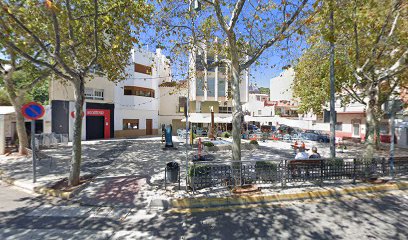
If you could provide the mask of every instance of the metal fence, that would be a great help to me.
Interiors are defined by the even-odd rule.
[[[354,183],[356,179],[366,179],[383,176],[389,176],[393,170],[393,175],[397,177],[408,174],[408,157],[400,157],[394,159],[394,164],[391,163],[389,159],[384,158],[362,159],[319,159],[297,160],[284,160],[276,161],[272,160],[266,161],[241,161],[237,162],[231,161],[223,161],[193,162],[189,169],[188,176],[188,184],[194,190],[208,187],[225,186],[230,187],[256,183],[263,184],[281,184],[282,187],[289,183],[302,182],[318,182],[322,184],[327,181],[346,179],[352,179]]]
[[[45,133],[44,133],[40,134],[35,134],[35,141],[37,149],[40,147],[45,148],[47,148],[55,146],[59,144],[67,144],[69,140],[68,138],[68,134]]]

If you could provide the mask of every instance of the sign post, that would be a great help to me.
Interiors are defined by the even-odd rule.
[[[36,152],[35,139],[35,120],[39,119],[44,115],[45,111],[43,106],[39,104],[34,102],[31,102],[24,105],[23,105],[21,110],[24,117],[31,120],[31,142],[32,156],[33,176],[33,183],[37,182],[36,181],[36,157],[35,150]]]
[[[33,175],[33,183],[37,182],[36,181],[36,157],[35,150],[36,152],[35,141],[35,120],[32,120],[31,123],[31,141],[32,157]]]

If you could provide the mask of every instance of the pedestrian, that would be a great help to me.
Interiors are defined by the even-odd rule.
[[[309,157],[307,153],[306,153],[304,148],[300,147],[298,150],[298,151],[295,157],[296,160],[301,160],[308,159]]]
[[[309,159],[317,158],[321,158],[321,156],[317,151],[317,147],[312,147],[312,153],[309,157]]]
[[[294,155],[298,154],[297,153],[298,146],[298,142],[296,140],[293,146],[294,151]]]

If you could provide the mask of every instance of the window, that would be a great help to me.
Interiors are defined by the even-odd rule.
[[[134,66],[134,71],[140,73],[150,75],[152,75],[152,67],[148,66],[147,66],[140,64],[135,63]]]
[[[209,71],[207,73],[207,96],[212,97],[216,96],[215,95],[215,72]]]
[[[232,113],[232,107],[227,107],[219,106],[219,113]]]
[[[337,122],[335,126],[335,130],[338,131],[342,131],[342,122]]]
[[[104,91],[103,89],[99,89],[85,88],[85,98],[87,99],[100,100],[104,100]]]
[[[123,119],[123,130],[132,130],[139,129],[139,119]]]
[[[139,87],[131,86],[124,86],[124,95],[140,96],[145,97],[150,97],[154,98],[155,96],[155,91],[152,89]]]
[[[104,91],[101,89],[95,89],[94,92],[94,99],[103,100],[104,98]]]
[[[258,115],[262,115],[262,110],[258,110]]]
[[[184,113],[185,111],[186,104],[187,102],[187,98],[185,97],[179,97],[179,101],[178,112],[180,113]]]
[[[204,96],[204,72],[197,72],[196,89],[196,96]]]
[[[218,96],[221,97],[225,97],[226,93],[226,88],[225,90],[226,82],[226,68],[224,67],[218,67]]]

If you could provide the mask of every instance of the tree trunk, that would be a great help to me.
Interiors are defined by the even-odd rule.
[[[231,57],[231,64],[232,86],[232,106],[233,110],[232,129],[232,136],[233,140],[232,147],[232,161],[241,161],[241,131],[242,111],[240,97],[240,70],[238,53],[236,45],[235,35],[232,34],[232,36],[229,36],[230,51]],[[241,172],[241,163],[235,163],[232,165],[233,171],[233,176],[235,185],[242,185]]]
[[[375,137],[373,138],[375,139],[374,146],[376,150],[379,150],[380,148],[380,127],[381,117],[378,117],[377,114],[374,117],[374,124],[375,122],[374,128],[375,132],[374,133]],[[377,110],[378,112],[378,109]]]
[[[367,131],[366,132],[366,150],[365,154],[364,154],[366,158],[372,158],[374,155],[375,143],[376,139],[375,139],[377,124],[376,116],[378,116],[377,112],[378,92],[378,88],[377,84],[373,83],[370,86],[369,90],[368,88],[368,102],[366,112],[366,123],[367,121],[366,127]]]
[[[80,181],[80,171],[82,151],[81,145],[82,125],[83,111],[84,97],[85,99],[84,92],[84,79],[82,76],[75,80],[74,84],[75,106],[75,113],[73,134],[72,151],[72,156],[70,169],[69,180],[69,185],[74,186],[78,185]]]
[[[13,106],[15,110],[16,118],[16,128],[19,144],[19,154],[25,155],[27,154],[28,140],[27,134],[25,126],[25,122],[24,117],[21,112],[21,108],[24,102],[24,99],[25,91],[21,91],[17,94],[13,84],[12,76],[14,71],[10,70],[4,76],[4,78],[5,88],[8,94],[10,101]]]
[[[23,104],[23,96],[19,95],[16,99],[14,106],[16,115],[16,127],[19,144],[19,154],[23,154],[23,155],[27,154],[27,149],[25,149],[29,146],[27,134],[25,124],[25,120],[23,115],[21,111],[21,108]]]

